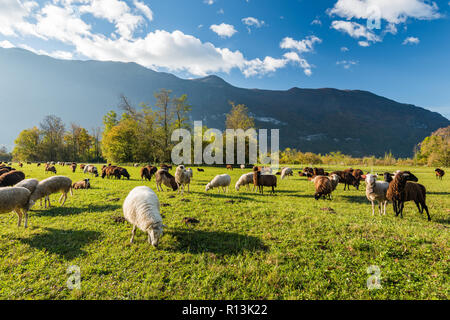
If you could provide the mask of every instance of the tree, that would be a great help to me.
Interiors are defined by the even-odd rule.
[[[250,128],[254,128],[255,124],[254,122],[254,118],[248,115],[248,110],[246,106],[242,104],[235,105],[235,102],[229,102],[232,107],[231,111],[226,116],[226,129],[243,129],[244,131]]]
[[[8,152],[7,148],[5,146],[1,146],[3,147],[0,147],[0,161],[5,162],[7,162],[11,160],[12,158],[12,154]]]
[[[18,160],[25,161],[38,161],[43,160],[42,154],[40,148],[41,138],[41,131],[36,127],[32,127],[34,128],[22,130],[19,135],[14,142],[15,146],[12,153],[14,158]]]
[[[62,154],[63,139],[65,131],[65,127],[62,119],[54,115],[50,115],[45,117],[43,121],[40,123],[40,127],[43,137],[42,141],[43,149],[42,151],[46,158],[50,160],[57,160]]]
[[[171,100],[170,95],[172,92],[171,90],[161,89],[159,92],[155,93],[157,111],[156,112],[156,119],[161,128],[163,142],[162,140],[163,152],[164,158],[161,160],[166,161],[170,161],[170,143],[171,131],[173,116],[173,112],[171,107],[170,109],[170,104]]]
[[[450,166],[450,126],[439,129],[428,137],[427,137],[420,143],[418,152],[416,154],[416,161],[420,164],[425,164],[429,166],[442,166],[446,167]]]
[[[134,149],[136,145],[140,143],[137,134],[138,130],[137,123],[131,119],[125,119],[117,125],[113,127],[103,136],[102,143],[102,150],[104,155],[108,161],[117,162],[132,162],[134,159]]]
[[[188,105],[187,102],[187,96],[188,95],[184,94],[178,98],[174,98],[172,101],[174,107],[176,118],[175,123],[175,127],[176,129],[185,128],[189,128],[188,124],[186,123],[188,119],[187,114],[188,112],[192,110],[192,106]]]

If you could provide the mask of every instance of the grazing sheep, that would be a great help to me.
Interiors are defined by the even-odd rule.
[[[285,169],[284,167],[282,171],[281,172],[281,179],[283,179],[289,176],[292,176],[293,174],[293,170],[291,168],[287,167]]]
[[[354,177],[352,173],[354,169],[347,169],[343,171],[336,171],[331,173],[331,174],[335,174],[339,176],[339,183],[344,183],[344,190],[348,189],[349,191],[350,189],[350,185],[353,185],[358,191],[359,189],[360,181]]]
[[[72,163],[70,166],[72,170],[73,173],[75,173],[77,166],[77,164],[76,163]]]
[[[128,172],[125,168],[119,167],[115,167],[117,168],[113,169],[113,174],[117,179],[121,179],[121,177],[126,177],[129,181],[130,177],[130,176]]]
[[[213,188],[217,188],[219,193],[220,193],[220,188],[222,188],[224,192],[224,193],[228,191],[228,188],[231,182],[231,177],[227,174],[221,174],[223,175],[218,175],[214,178],[206,185],[205,190],[207,192]]]
[[[243,164],[241,164],[240,167],[241,169],[245,169],[245,165]]]
[[[160,213],[160,203],[158,198],[154,191],[148,187],[144,186],[139,186],[130,191],[123,204],[123,212],[126,220],[133,225],[132,234],[130,241],[132,244],[137,228],[148,234],[148,242],[155,247],[157,247],[162,236],[164,227]]]
[[[5,173],[7,173],[11,171],[12,170],[10,170],[6,168],[0,168],[0,176],[4,174]]]
[[[25,179],[14,185],[14,187],[22,187],[27,189],[31,192],[29,193],[33,193],[37,186],[39,182],[37,179]]]
[[[13,171],[7,172],[1,175],[0,178],[0,187],[4,187],[13,186],[21,181],[25,179],[25,175],[23,172],[14,170]]]
[[[168,171],[172,169],[172,165],[162,164],[160,166],[161,169],[164,169]]]
[[[86,165],[82,164],[80,164],[80,169],[84,171],[84,169]]]
[[[441,181],[444,175],[445,175],[445,171],[439,168],[438,168],[434,170],[436,171],[435,172],[436,178],[439,178]]]
[[[86,175],[86,173],[90,173],[91,175],[95,175],[95,177],[98,177],[99,176],[97,168],[93,165],[89,164],[84,167],[83,171]]]
[[[189,191],[190,177],[190,173],[185,169],[184,165],[179,165],[176,169],[175,176],[175,180],[178,185],[178,194],[181,190],[182,195],[184,192],[184,188],[186,184],[188,188],[188,193]]]
[[[18,215],[18,225],[20,228],[22,217],[23,215],[25,219],[24,224],[25,229],[27,227],[28,213],[29,209],[33,202],[30,199],[31,192],[27,189],[22,187],[8,187],[4,188],[0,188],[0,213],[7,213],[13,211]]]
[[[250,184],[253,184],[253,172],[251,172],[249,173],[243,174],[236,183],[235,186],[236,191],[239,191],[240,187],[245,186],[247,186],[247,190],[251,189],[249,188]],[[255,187],[254,185],[253,190],[254,192]]]
[[[197,168],[197,171],[200,172],[204,172],[204,169],[200,168]]]
[[[141,168],[140,172],[141,180],[145,179],[151,181],[152,176],[158,171],[157,167],[151,166],[149,165],[142,168]]]
[[[41,166],[41,163],[37,163],[37,167]]]
[[[329,200],[332,200],[332,193],[336,188],[338,184],[340,179],[338,175],[336,174],[332,174],[329,176],[317,176],[310,180],[314,181],[316,193],[315,191],[314,198],[317,200],[328,195]]]
[[[272,194],[275,194],[274,189],[277,185],[277,179],[276,175],[266,174],[262,174],[262,172],[257,168],[259,167],[254,167],[253,170],[253,182],[255,187],[257,187],[260,193],[263,194],[264,186],[271,187],[272,187]]]
[[[45,168],[45,173],[50,172],[55,173],[53,174],[57,174],[57,171],[54,165],[46,165]]]
[[[176,191],[178,189],[178,185],[175,180],[175,176],[174,178],[166,169],[160,169],[156,172],[155,176],[157,189],[159,191],[164,191],[162,187],[162,183],[163,184],[167,187],[173,189],[171,190]]]
[[[89,189],[90,187],[90,181],[89,179],[85,179],[80,181],[79,181],[73,184],[72,187],[74,189]]]
[[[226,167],[227,170],[233,170],[233,166],[229,164],[227,164]]]
[[[63,176],[54,176],[40,181],[35,190],[31,195],[30,199],[34,202],[39,199],[44,198],[44,205],[45,209],[48,201],[49,207],[51,207],[50,199],[49,196],[54,193],[61,192],[61,196],[59,199],[59,201],[63,207],[67,198],[67,194],[70,190],[71,195],[73,195],[72,186],[72,181],[70,178]],[[61,202],[63,198],[63,202]]]
[[[412,173],[399,171],[395,175],[393,181],[389,185],[386,196],[388,200],[393,202],[393,206],[396,216],[400,215],[403,219],[404,202],[414,201],[420,213],[422,214],[424,209],[425,209],[428,217],[428,221],[432,221],[426,203],[426,189],[423,185],[410,181],[418,179]]]
[[[23,163],[19,163],[18,166],[22,168],[23,167]]]
[[[386,197],[386,194],[390,183],[383,181],[377,181],[376,178],[378,176],[371,174],[367,174],[365,179],[366,185],[366,195],[367,199],[371,202],[372,206],[372,215],[376,214],[375,213],[374,206],[374,202],[377,201],[378,203],[379,213],[385,215],[386,213],[386,207],[388,200]],[[382,206],[385,208],[382,210]]]
[[[359,181],[363,181],[365,179],[364,176],[364,172],[360,169],[355,169],[354,171],[353,169],[352,175]]]
[[[140,164],[136,163],[135,162],[134,167],[139,167],[139,165]]]

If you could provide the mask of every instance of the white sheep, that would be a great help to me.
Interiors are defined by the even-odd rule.
[[[190,175],[190,179],[194,178],[193,177],[193,172],[192,168],[188,168],[187,170],[186,168],[186,172]]]
[[[235,186],[236,191],[239,191],[240,187],[245,186],[247,186],[247,190],[251,189],[249,187],[250,184],[253,184],[253,172],[251,172],[249,173],[243,174],[236,183]],[[255,186],[254,185],[253,188],[253,192],[255,188]]]
[[[31,195],[30,199],[34,202],[39,199],[44,198],[44,203],[45,209],[48,201],[49,207],[51,207],[50,199],[49,196],[54,193],[62,192],[61,196],[59,199],[59,203],[63,206],[67,198],[67,194],[70,190],[71,195],[73,195],[72,186],[72,181],[70,178],[63,176],[54,176],[40,181],[35,190]],[[62,199],[64,199],[62,203],[61,202]]]
[[[287,167],[285,168],[283,168],[281,172],[281,179],[284,179],[285,177],[292,176],[293,174],[293,170],[291,168]]]
[[[389,187],[389,183],[382,181],[376,181],[376,175],[371,174],[367,174],[365,179],[366,185],[366,196],[369,201],[371,201],[372,207],[372,215],[376,214],[375,213],[374,206],[374,202],[378,200],[379,213],[382,214],[382,205],[384,205],[383,215],[387,214],[386,213],[386,207],[388,200],[386,197],[386,194]]]
[[[89,164],[85,166],[83,170],[84,174],[89,173],[90,173],[96,177],[98,177],[98,171],[97,167],[96,167],[93,165]]]
[[[240,167],[241,169],[245,169],[245,165],[243,164],[241,164]]]
[[[31,192],[29,193],[33,193],[37,186],[39,182],[37,179],[25,179],[16,184],[15,187],[22,187],[27,189]]]
[[[144,232],[148,233],[148,242],[156,248],[163,233],[163,227],[167,227],[162,224],[162,218],[160,214],[160,203],[158,197],[151,188],[144,186],[139,186],[130,191],[123,204],[123,212],[126,220],[133,225],[132,234],[130,241],[132,244],[136,232],[136,228],[138,228]]]
[[[223,175],[218,175],[206,185],[205,192],[209,191],[209,190],[214,188],[218,188],[218,192],[220,192],[220,187],[222,187],[223,191],[226,192],[228,191],[228,188],[231,182],[231,177],[227,174],[221,174]]]
[[[25,219],[24,223],[24,227],[27,228],[28,211],[33,203],[30,199],[31,192],[27,189],[22,187],[6,187],[4,188],[0,188],[0,213],[7,213],[13,211],[18,215],[18,225],[20,228],[22,218],[22,214]]]
[[[185,169],[184,165],[179,165],[176,169],[175,176],[175,180],[178,186],[178,194],[181,190],[182,195],[184,192],[184,186],[187,185],[188,191],[189,193],[189,188],[191,173],[190,173]]]

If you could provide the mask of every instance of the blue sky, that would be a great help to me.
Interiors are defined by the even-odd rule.
[[[450,22],[450,1],[400,0],[332,0],[328,1],[298,0],[49,0],[1,0],[0,5],[0,47],[20,47],[59,58],[133,61],[155,70],[171,72],[183,78],[194,78],[216,73],[235,86],[251,88],[288,89],[295,86],[305,88],[335,87],[341,89],[363,89],[401,102],[414,104],[436,111],[450,118]]]

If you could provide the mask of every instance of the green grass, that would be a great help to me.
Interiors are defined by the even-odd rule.
[[[234,189],[234,183],[245,170],[227,171],[223,168],[205,168],[204,174],[195,171],[190,193],[182,196],[174,192],[158,192],[160,202],[168,205],[160,209],[168,226],[157,250],[150,246],[144,233],[138,231],[134,244],[130,244],[131,224],[115,222],[113,218],[122,215],[121,203],[134,186],[147,185],[156,191],[155,181],[143,182],[138,179],[139,168],[128,168],[132,178],[128,181],[91,178],[92,190],[75,190],[62,209],[57,203],[59,195],[51,196],[53,208],[44,210],[37,204],[30,213],[28,230],[17,226],[17,218],[13,213],[0,215],[0,299],[449,299],[449,248],[450,180],[446,175],[443,181],[435,180],[433,168],[409,168],[427,188],[427,202],[433,222],[428,222],[425,216],[418,213],[414,203],[406,203],[403,219],[394,216],[391,204],[386,216],[372,215],[370,205],[365,197],[364,184],[357,190],[344,191],[340,184],[333,195],[333,201],[324,200],[314,201],[314,185],[298,175],[283,181],[279,179],[276,195],[250,193],[244,188],[238,194]],[[225,172],[231,174],[233,187],[228,195],[218,194],[216,190],[205,193],[204,187],[214,176]],[[367,290],[367,268],[372,265],[380,266],[382,289]],[[81,290],[69,290],[65,284],[69,276],[66,271],[72,264],[81,268]],[[23,166],[27,177],[45,178],[44,169],[33,164]],[[70,176],[74,182],[86,177],[79,169],[73,175],[67,167],[57,166],[58,174]],[[200,219],[200,224],[187,228],[181,221],[185,216]],[[375,172],[398,169],[377,167]]]

